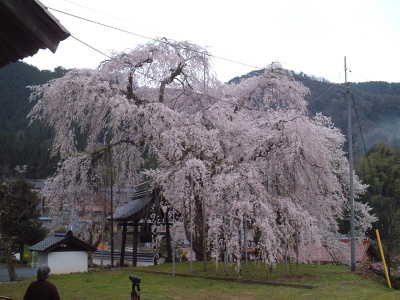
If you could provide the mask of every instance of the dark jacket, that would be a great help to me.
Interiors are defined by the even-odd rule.
[[[46,280],[47,281],[35,281],[30,284],[25,294],[24,299],[25,300],[60,300],[60,299],[56,286],[50,282]]]

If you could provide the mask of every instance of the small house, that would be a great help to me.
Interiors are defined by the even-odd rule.
[[[53,274],[57,274],[77,272],[88,272],[88,252],[94,252],[96,249],[85,242],[74,236],[71,230],[67,231],[58,231],[52,236],[30,247],[29,250],[38,252],[38,265],[47,265],[50,267]]]
[[[300,249],[298,259],[302,262],[311,263],[334,264],[349,264],[351,259],[351,242],[349,238],[342,238],[332,245],[322,244],[318,245],[310,244]],[[364,239],[356,241],[355,246],[355,260],[357,264],[364,263],[368,263],[375,255],[374,249],[371,244],[371,240],[368,238],[364,238]]]

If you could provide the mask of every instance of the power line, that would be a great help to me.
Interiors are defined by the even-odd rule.
[[[329,92],[330,89],[336,85],[337,86],[339,85],[336,83],[332,83],[332,84],[326,91],[316,98],[308,102],[309,104],[314,102],[318,100],[322,97]]]
[[[53,10],[66,15],[83,20],[89,22],[102,26],[115,30],[122,32],[140,37],[151,41],[153,40],[157,40],[157,38],[152,38],[136,33],[109,25],[82,17],[72,14],[56,9],[49,7],[47,7],[48,9]],[[262,70],[263,68],[240,62],[236,60],[226,58],[219,56],[215,56],[213,55],[212,57],[229,62],[253,68],[258,70]],[[191,51],[197,52],[200,54],[211,56],[209,53],[193,50]],[[185,49],[184,46],[183,49]]]
[[[400,93],[392,90],[383,85],[376,81],[373,81],[361,75],[356,73],[351,70],[348,71],[351,72],[363,78],[368,81],[368,82],[378,86],[394,94],[399,95],[400,95]]]
[[[99,22],[95,21],[82,17],[78,16],[62,11],[49,7],[46,8],[56,11],[60,13],[74,17],[85,21],[89,22],[106,27],[112,29],[126,33],[140,37],[146,39],[150,40],[154,40],[154,39],[129,31],[112,26]]]
[[[108,55],[92,46],[85,42],[72,35],[70,36],[72,37],[84,45],[97,52],[118,63],[123,64],[127,64],[126,62],[119,61],[116,59]],[[234,105],[234,103],[215,97],[209,95],[205,95],[206,96],[211,99],[223,102],[229,104]],[[153,77],[149,76],[149,75],[136,70],[138,73],[158,83],[160,83],[162,82],[158,80]],[[204,96],[204,95],[203,93],[197,92],[195,90],[191,90],[190,93],[195,94],[200,96]],[[182,90],[180,90],[186,92],[188,91]],[[129,62],[128,64],[131,65],[132,66]]]
[[[126,62],[123,62],[116,59],[115,58],[108,55],[92,46],[85,42],[72,35],[70,36],[75,39],[84,45],[95,51],[116,62],[122,64],[127,64]],[[205,95],[192,89],[191,91],[180,90],[184,92],[189,92],[193,94],[195,94],[199,96],[205,96],[210,99],[221,102],[229,104],[233,106],[237,105],[236,104],[213,96],[207,95]],[[288,76],[292,76],[295,77],[294,75],[284,71],[283,73],[277,71],[277,69],[274,69],[269,72],[275,73],[274,72],[280,75]],[[138,73],[154,81],[155,82],[160,83],[162,82],[138,70],[136,70]],[[265,112],[267,110],[254,107],[252,107],[242,106],[242,108],[249,110],[257,111],[261,111]],[[341,87],[334,83],[333,83],[326,92],[325,92],[319,97],[310,102],[313,102],[317,100],[325,94],[334,86]],[[193,51],[198,53],[200,53],[197,51]],[[130,65],[132,66],[132,64],[128,63]]]
[[[113,59],[112,57],[97,49],[88,44],[74,36],[75,35],[71,35],[71,37],[88,47],[97,52],[109,58],[109,59]]]
[[[186,92],[200,96],[205,96],[210,99],[228,104],[233,105],[231,106],[236,106],[236,103],[233,103],[229,101],[216,97],[209,95],[205,95],[204,93],[198,92],[192,89],[193,90],[188,91],[181,89],[177,89],[179,90],[188,93]],[[70,36],[72,37],[84,45],[116,62],[122,64],[127,64],[126,62],[123,62],[116,59],[106,54],[85,42],[79,39],[72,35]],[[243,107],[240,107],[248,110],[259,111],[265,112],[267,110],[254,107],[241,106]],[[136,70],[138,73],[154,81],[155,82],[160,83],[162,82],[144,73],[137,70]],[[277,74],[283,75],[290,76],[286,73],[279,73]],[[271,70],[271,72],[276,72],[276,70]],[[128,63],[130,65],[132,66],[132,64]]]
[[[56,9],[49,7],[47,7],[47,8],[58,12],[63,14],[83,20],[89,22],[106,27],[112,29],[143,38],[149,40],[155,40],[158,38],[152,38],[130,31],[122,29],[89,19],[72,14]],[[236,60],[225,58],[220,56],[216,56],[212,55],[212,57],[229,62],[253,68],[257,70],[263,70],[264,68],[240,62]],[[209,53],[193,50],[191,50],[200,54],[211,56]]]
[[[165,36],[167,36],[155,30],[136,24],[131,22],[99,11],[67,0],[61,0],[63,1],[71,4],[102,15],[106,16],[110,18],[130,24],[143,29],[157,33],[159,33]],[[225,57],[213,55],[213,57],[222,60],[233,63],[242,65],[248,67],[254,68],[260,70],[264,69],[257,66],[256,66],[244,63],[233,59],[229,59]],[[356,74],[361,77],[368,81],[381,87],[389,91],[398,95],[400,95],[400,93],[391,90],[375,81],[373,81],[361,75],[356,73],[351,70],[348,71]],[[144,36],[138,35],[144,38],[151,39],[153,39],[152,38]],[[111,28],[112,26],[105,25],[103,26],[107,26]],[[137,35],[137,34],[129,32],[129,33]],[[312,100],[316,102],[317,99]]]
[[[85,18],[74,15],[63,11],[48,7],[46,8],[86,21],[112,29],[120,31],[126,33],[134,35],[150,40],[157,40],[152,38],[129,31],[112,26]],[[266,69],[239,62],[235,60],[225,58],[217,56],[213,56],[208,53],[190,49],[194,52],[212,57],[234,63],[254,68],[259,71],[262,71]],[[72,35],[70,36],[72,37],[86,46],[110,59],[120,63],[119,61],[85,42]],[[309,81],[314,83],[317,82],[321,84],[331,84],[323,82],[310,79],[312,78],[298,76],[298,75],[290,71],[290,75],[301,80]],[[338,84],[332,83],[329,88],[325,92],[315,99],[307,103],[314,102],[318,100],[324,95],[333,87],[335,86],[341,89],[345,89]],[[277,74],[289,76],[289,71],[281,69],[285,73],[279,73],[275,68],[269,72],[276,72]],[[161,83],[152,77],[147,74],[144,74],[137,70],[138,73],[151,79],[159,83]],[[67,0],[63,0],[65,1],[82,7],[96,12],[102,14],[102,13],[80,5],[74,3]],[[231,104],[233,103],[214,97],[206,96],[215,100],[216,100]],[[207,96],[193,90],[191,92],[200,95]],[[261,109],[243,107],[252,110],[259,110]],[[109,15],[106,15],[113,18],[118,19]],[[159,39],[160,43],[164,40]],[[127,64],[124,61],[123,64]],[[46,22],[48,20],[44,19]],[[23,3],[20,4],[24,5]]]
[[[352,100],[355,111],[356,112],[357,122],[359,126],[360,134],[362,140],[363,146],[369,167],[372,176],[373,178],[373,173],[371,165],[369,158],[368,152],[367,151],[365,142],[362,129],[360,120],[359,116],[355,102],[353,93],[350,93]]]
[[[67,0],[63,0],[63,1],[83,8],[94,12],[111,18],[120,21],[139,27],[146,30],[152,31],[156,33],[159,33],[166,37],[164,34],[149,28],[144,27],[139,25],[120,18],[118,18],[108,14],[83,6]],[[213,57],[218,59],[248,67],[249,67],[261,70],[264,69],[257,66],[255,66],[241,62],[236,61],[238,60],[230,59],[225,57],[213,55]],[[103,25],[110,28],[113,26]],[[145,38],[149,39],[153,38],[147,37]],[[75,16],[71,14],[67,15],[73,16]],[[101,22],[97,22],[95,23],[99,23]],[[79,18],[81,17],[76,16]],[[51,9],[53,8],[48,8]]]
[[[137,36],[145,39],[153,41],[158,39],[148,37],[146,36],[112,26],[86,18],[78,16],[53,8],[47,7],[47,8],[69,16],[73,17],[118,31],[129,34]],[[334,87],[341,89],[346,89],[338,84],[313,80],[310,78],[300,76],[290,71],[290,75],[298,79],[326,85],[329,85],[329,87],[325,92],[315,99],[307,103],[311,103],[318,100],[330,90]],[[259,71],[266,70],[263,68],[240,62],[236,60],[226,58],[219,56],[214,56],[208,53],[191,49],[194,52],[212,57],[218,59],[237,64],[245,66],[250,67]],[[70,35],[72,37],[86,46],[110,59],[118,62],[117,60],[83,41],[74,36]],[[289,76],[288,71],[284,71],[282,68],[283,73],[274,69],[270,71],[282,75]],[[161,83],[147,74],[144,74],[139,71],[137,72],[159,83]],[[221,99],[215,98],[216,100],[232,104],[231,102],[225,101]],[[255,108],[246,108],[253,110],[260,110]],[[197,92],[191,91],[200,95],[202,94]],[[159,39],[160,43],[164,40]],[[184,49],[188,48],[182,47]],[[126,62],[123,63],[126,64]]]
[[[72,37],[86,46],[101,54],[110,59],[122,64],[126,64],[126,62],[122,62],[110,56],[90,45],[72,35],[70,36]],[[216,101],[218,101],[226,103],[231,105],[235,105],[234,103],[212,96],[202,94],[204,93],[193,91],[195,90],[191,90],[190,92],[197,95],[201,96],[205,96]],[[329,92],[330,89],[335,86],[336,87],[341,89],[345,89],[345,87],[342,87],[336,83],[332,83],[328,89],[325,92],[315,99],[307,103],[312,103],[318,100],[324,95]],[[306,80],[323,84],[327,84],[325,82],[321,82],[303,77],[301,77],[296,74],[290,73],[291,76],[301,78],[302,80]],[[138,73],[153,80],[158,83],[162,83],[161,82],[154,78],[137,70]],[[242,106],[244,107],[241,107],[250,110],[265,111],[265,110],[253,107]],[[282,75],[290,76],[287,72],[281,73],[276,70],[278,69],[274,69],[270,71]],[[200,53],[201,52],[193,50],[195,51],[194,52]],[[261,72],[264,69],[260,69]]]
[[[67,0],[63,0],[63,1],[74,5],[85,9],[99,14],[113,19],[127,23],[146,30],[152,31],[157,33],[161,33],[149,28],[144,27],[126,20],[113,16],[109,14],[104,13],[93,9]]]
[[[59,10],[53,8],[47,7],[47,8],[69,16],[73,17],[89,22],[102,26],[115,30],[125,33],[133,35],[152,41],[157,40],[156,38],[152,38],[130,31],[122,29],[112,26],[99,22],[95,21]],[[210,54],[203,51],[199,51],[191,49],[191,50],[200,54],[211,56],[216,59],[218,59],[232,63],[252,68],[261,71],[265,69],[260,67],[240,62],[236,60],[230,59],[220,56],[215,56]],[[292,76],[301,80],[304,80],[312,82],[317,82],[321,84],[330,85],[327,91],[321,95],[317,98],[311,101],[310,103],[316,101],[325,94],[335,85],[341,89],[345,88],[334,83],[332,84],[328,82],[323,82],[314,80],[307,77],[302,77],[296,74],[291,73]],[[282,75],[288,75],[282,73],[276,72]],[[103,53],[96,49],[94,50],[98,52]],[[184,49],[188,49],[183,47],[182,47]],[[92,48],[94,47],[88,46]],[[105,56],[109,57],[108,55]]]
[[[141,26],[125,20],[120,18],[115,17],[111,15],[103,13],[93,9],[83,6],[67,0],[62,0],[64,1],[72,4],[86,9],[97,13],[126,23],[145,29],[151,31],[158,33],[160,33],[160,32]],[[50,9],[75,17],[91,22],[121,31],[126,31],[121,29],[98,22],[77,16],[55,9],[48,7],[48,9]],[[230,62],[253,68],[258,69],[262,69],[262,68],[244,63],[236,61],[237,60],[229,59],[224,57],[218,56],[213,55],[214,58],[216,58]],[[145,38],[152,40],[153,38],[142,36]],[[136,34],[131,32],[127,32],[131,34],[138,35]]]
[[[130,31],[122,29],[99,22],[91,20],[90,19],[78,16],[53,8],[47,7],[47,8],[67,15],[73,17],[105,27],[122,32],[140,37],[149,40],[156,40],[156,38],[153,38]],[[325,92],[315,99],[311,100],[309,103],[317,101],[331,89],[335,86],[341,89],[346,89],[340,85],[334,83],[317,81],[307,77],[302,77],[296,74],[290,74],[296,78],[300,80],[304,80],[309,81],[314,83],[317,82],[321,84],[330,85],[330,87]],[[240,62],[236,60],[230,59],[220,56],[210,55],[209,53],[192,50],[201,54],[211,56],[214,58],[244,66],[252,68],[261,71],[265,69],[260,67]],[[64,1],[81,7],[112,18],[129,23],[133,25],[147,29],[147,28],[132,23],[98,11],[89,8],[72,2],[67,0],[62,0]],[[88,45],[96,51],[110,58],[109,56],[94,48]],[[375,82],[372,83],[379,85],[379,86],[388,90],[387,88]],[[390,91],[396,94],[400,95],[400,94],[394,91]],[[283,75],[285,74],[279,73]],[[80,42],[84,43],[83,41]]]

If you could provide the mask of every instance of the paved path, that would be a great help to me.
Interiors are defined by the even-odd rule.
[[[18,277],[24,277],[22,278],[31,277],[36,277],[37,272],[37,268],[35,266],[34,268],[28,267],[22,267],[16,266],[16,272]],[[2,264],[0,266],[0,283],[3,282],[9,282],[9,275],[7,270],[6,265]],[[138,266],[142,266],[153,265],[153,263],[148,262],[144,262],[138,261]],[[101,264],[101,263],[100,259],[99,259],[94,258],[93,262],[99,265]],[[103,264],[106,265],[110,264],[110,260],[104,259]],[[116,260],[115,263],[117,262]]]
[[[137,266],[145,266],[154,265],[154,263],[150,262],[137,261]],[[94,264],[101,265],[101,259],[99,258],[94,258],[93,261]],[[111,264],[111,260],[109,259],[103,259],[103,265],[106,266],[110,264]],[[115,266],[118,262],[119,265],[119,260],[115,259],[114,262]],[[126,260],[124,261],[127,263],[132,264],[132,261]]]
[[[38,268],[24,267],[20,267],[16,266],[16,272],[18,277],[36,277],[37,269]],[[5,265],[0,265],[0,282],[9,282],[9,275],[7,269]]]

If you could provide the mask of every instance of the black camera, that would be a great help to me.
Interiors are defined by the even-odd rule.
[[[141,281],[141,278],[138,277],[134,275],[129,275],[129,278],[134,285],[139,285]]]

